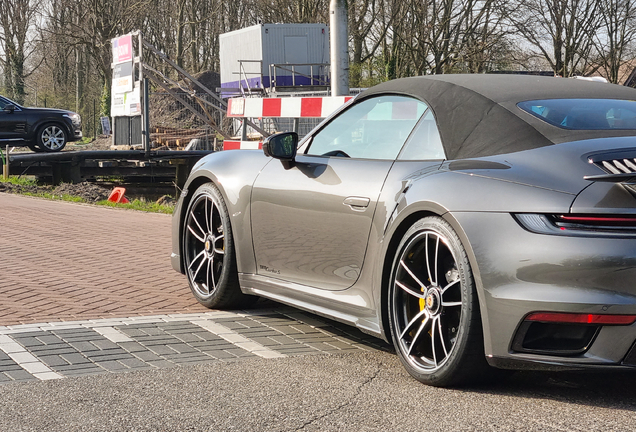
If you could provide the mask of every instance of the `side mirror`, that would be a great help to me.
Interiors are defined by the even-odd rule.
[[[6,104],[3,110],[6,113],[13,113],[15,110],[15,105],[11,104]]]
[[[297,150],[298,140],[298,134],[294,132],[281,132],[267,137],[263,143],[262,147],[265,155],[271,157],[285,161],[291,161],[295,159]]]

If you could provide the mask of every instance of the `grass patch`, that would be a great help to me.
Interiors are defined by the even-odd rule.
[[[87,203],[82,197],[65,194],[60,195],[46,192],[23,192],[22,195],[30,196],[34,197],[65,201],[79,203]]]
[[[4,181],[2,178],[1,182],[4,183],[8,183],[16,185],[25,186],[37,186],[37,182],[35,178],[24,176],[9,176],[8,180]],[[0,178],[1,179],[1,175]]]
[[[152,202],[148,202],[136,199],[126,204],[119,203],[115,203],[105,200],[99,201],[95,204],[111,207],[131,209],[135,210],[158,213],[172,214],[174,210],[174,206],[163,205]]]

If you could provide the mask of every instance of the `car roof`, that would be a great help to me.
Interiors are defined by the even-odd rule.
[[[591,99],[615,99],[636,100],[636,89],[617,85],[579,80],[527,75],[475,74],[449,74],[406,78],[385,82],[361,93],[358,99],[363,99],[381,94],[403,94],[421,99],[429,105],[434,113],[448,159],[457,159],[488,156],[526,150],[569,141],[616,136],[636,136],[636,130],[571,130],[554,126],[520,109],[516,103],[529,100],[582,98]]]

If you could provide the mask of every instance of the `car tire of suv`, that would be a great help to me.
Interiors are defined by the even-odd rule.
[[[236,260],[236,252],[227,208],[221,193],[213,183],[206,183],[198,188],[194,194],[183,217],[183,226],[182,243],[185,262],[185,270],[192,292],[199,303],[209,308],[231,308],[248,306],[259,300],[257,296],[246,295],[242,293],[239,285]]]
[[[27,147],[34,152],[42,152],[42,150],[35,144],[27,144]]]
[[[68,138],[67,133],[61,125],[54,123],[49,123],[40,127],[37,132],[36,138],[36,142],[41,151],[48,152],[57,152],[62,150],[66,145]]]

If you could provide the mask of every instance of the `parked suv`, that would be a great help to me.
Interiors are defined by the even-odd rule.
[[[56,109],[38,108],[25,108],[7,98],[0,96],[0,147],[5,147],[9,145],[27,146],[32,150],[38,152],[56,152],[62,150],[69,141],[76,141],[82,138],[80,114],[69,111]]]

